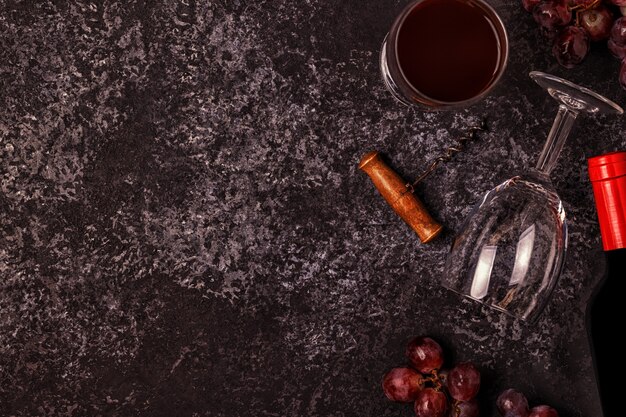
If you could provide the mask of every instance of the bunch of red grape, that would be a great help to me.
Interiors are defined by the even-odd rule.
[[[412,367],[400,367],[392,369],[384,376],[382,384],[384,393],[391,401],[413,403],[416,417],[479,417],[479,411],[478,404],[475,398],[480,388],[480,373],[474,365],[468,362],[458,364],[450,370],[441,370],[444,361],[442,348],[436,341],[428,337],[416,337],[409,342],[406,349],[406,355]]]
[[[503,417],[559,417],[557,411],[552,407],[545,405],[540,405],[529,409],[529,404],[524,394],[513,389],[507,389],[499,395],[496,403],[498,410]]]
[[[598,42],[608,40],[608,47],[612,54],[622,62],[619,77],[620,83],[626,90],[626,17],[620,17],[626,14],[626,0],[522,0],[522,5],[527,11],[532,13],[543,34],[553,41],[552,51],[559,64],[567,68],[571,68],[582,62],[589,52],[591,42]]]

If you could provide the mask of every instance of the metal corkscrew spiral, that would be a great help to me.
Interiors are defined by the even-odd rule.
[[[478,132],[482,132],[487,130],[487,123],[486,119],[482,119],[478,125],[468,128],[465,134],[456,139],[456,144],[445,149],[444,153],[435,158],[430,164],[428,168],[411,183],[407,183],[407,187],[414,193],[414,187],[430,175],[441,163],[445,163],[450,161],[454,155],[464,150],[467,143],[476,139]]]

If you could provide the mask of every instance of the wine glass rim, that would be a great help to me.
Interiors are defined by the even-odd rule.
[[[550,93],[550,90],[561,91],[555,89],[555,86],[562,85],[582,94],[582,96],[573,97],[574,99],[579,100],[587,104],[589,104],[590,99],[599,101],[605,106],[607,110],[612,111],[620,115],[624,113],[623,108],[619,105],[611,100],[599,94],[594,91],[557,76],[539,71],[532,71],[528,74],[533,80],[543,88],[548,90]]]

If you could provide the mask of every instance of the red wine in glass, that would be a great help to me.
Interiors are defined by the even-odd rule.
[[[508,55],[508,42],[506,32],[500,19],[493,9],[481,0],[418,0],[409,4],[395,21],[383,45],[381,56],[381,70],[387,87],[398,100],[407,104],[416,104],[424,106],[431,110],[463,107],[485,96],[500,78],[505,68]]]

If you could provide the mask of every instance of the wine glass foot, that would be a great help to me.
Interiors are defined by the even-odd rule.
[[[623,114],[624,110],[619,105],[587,88],[577,85],[569,81],[553,75],[537,71],[532,71],[529,75],[535,82],[548,91],[551,96],[571,110],[578,113],[585,112],[595,114]]]

